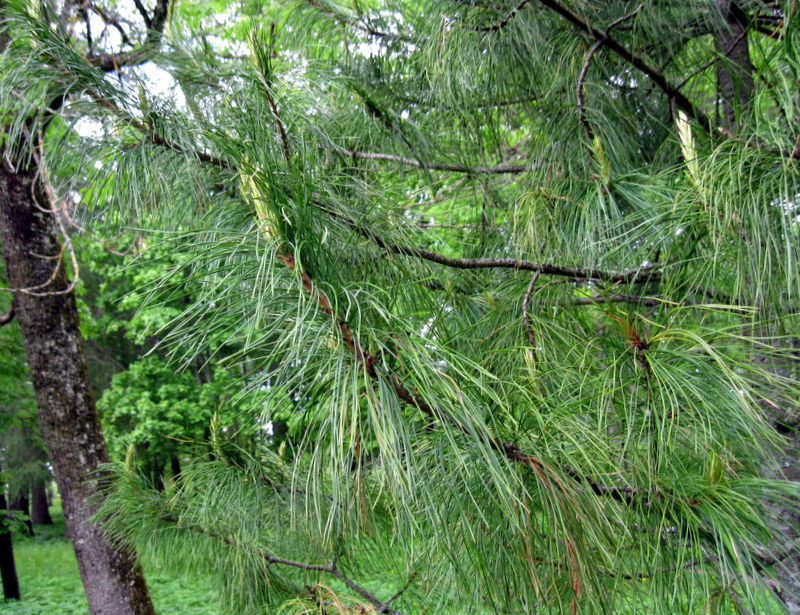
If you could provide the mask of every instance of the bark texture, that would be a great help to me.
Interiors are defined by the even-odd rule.
[[[16,292],[14,298],[16,315],[21,328],[39,409],[42,433],[50,454],[67,524],[67,531],[73,543],[92,615],[150,615],[154,613],[144,578],[133,553],[114,548],[90,519],[94,511],[89,499],[97,495],[100,479],[98,469],[108,458],[88,375],[74,294],[67,291],[68,279],[60,258],[62,247],[54,214],[32,166],[12,169],[5,158],[0,163],[0,228],[10,287],[18,289],[47,285],[33,293]]]

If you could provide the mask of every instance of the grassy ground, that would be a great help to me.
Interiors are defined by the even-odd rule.
[[[35,526],[36,536],[29,538],[14,535],[14,553],[23,601],[0,601],[0,615],[87,615],[88,609],[71,544],[65,536],[63,518],[56,512],[54,526]],[[144,569],[155,607],[159,615],[217,615],[217,597],[208,580],[177,578],[157,569]]]

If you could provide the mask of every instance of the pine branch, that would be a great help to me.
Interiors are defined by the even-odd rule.
[[[388,605],[405,592],[411,585],[417,576],[417,572],[413,572],[409,577],[405,584],[392,596],[384,602],[382,610],[378,613],[389,612],[385,610]]]
[[[467,427],[451,419],[438,409],[405,387],[399,377],[380,364],[379,360],[361,346],[348,323],[335,314],[327,297],[317,289],[307,272],[301,272],[303,285],[308,294],[314,298],[323,311],[333,319],[339,329],[345,344],[353,353],[358,361],[364,364],[366,372],[372,379],[377,379],[384,375],[388,377],[399,399],[409,406],[415,407],[427,415],[443,422],[448,422],[462,432],[469,435],[470,431]],[[541,480],[548,484],[556,483],[562,493],[566,489],[546,463],[536,456],[526,452],[516,444],[499,440],[484,433],[485,442],[494,450],[502,454],[510,460],[531,468]],[[588,484],[597,495],[608,496],[620,502],[631,503],[634,496],[643,492],[630,487],[607,486],[570,468],[561,468],[565,473],[578,482]],[[278,257],[292,270],[296,270],[296,264],[292,256],[282,252]]]
[[[796,147],[791,150],[773,147],[763,143],[756,138],[746,139],[736,135],[721,125],[718,129],[719,133],[723,135],[729,139],[742,144],[749,149],[758,150],[781,156],[786,158],[800,160],[800,136],[798,136],[798,143]]]
[[[344,156],[356,159],[377,160],[394,162],[420,169],[448,171],[473,175],[488,174],[517,174],[531,171],[531,165],[511,165],[479,166],[475,167],[459,164],[431,162],[424,162],[414,159],[386,153],[353,151],[340,148],[337,148],[337,152]]]
[[[709,134],[713,134],[713,124],[706,114],[694,105],[679,89],[669,82],[662,72],[653,66],[643,58],[635,54],[614,38],[608,35],[591,24],[571,9],[557,0],[537,0],[540,4],[553,11],[582,31],[586,33],[596,41],[604,41],[604,45],[630,64],[650,78],[676,105],[699,123]]]
[[[661,275],[661,271],[653,270],[653,265],[625,272],[611,272],[538,263],[518,259],[500,258],[459,259],[447,257],[427,250],[396,245],[384,240],[371,231],[350,222],[351,228],[373,241],[386,252],[418,257],[447,266],[464,269],[487,268],[509,268],[580,279],[597,279],[615,282],[634,282],[657,281]],[[331,302],[323,292],[318,289],[307,272],[300,271],[303,287],[325,313],[331,317],[339,330],[345,345],[364,366],[366,373],[373,379],[378,378],[379,360],[361,345],[348,323],[333,312]],[[382,369],[400,400],[433,418],[443,420],[442,412],[404,386],[400,378],[389,370]],[[95,94],[93,98],[98,104],[127,119],[132,126],[148,135],[153,143],[181,153],[188,154],[181,146],[171,143],[111,102]],[[639,491],[631,488],[604,485],[571,469],[567,469],[566,473],[575,480],[587,483],[597,495],[609,496],[618,501],[630,503]],[[540,459],[525,452],[515,444],[487,438],[488,444],[511,460],[532,468],[541,474],[547,467]],[[296,269],[296,262],[292,252],[285,250],[277,255],[291,271]],[[199,153],[194,154],[202,161],[223,168],[228,168],[227,162]],[[329,214],[340,219],[345,219],[323,207]],[[466,430],[464,426],[456,425],[461,431]]]
[[[678,306],[689,305],[687,302],[676,302],[668,301],[658,297],[646,297],[637,295],[623,294],[614,294],[612,295],[595,295],[587,297],[574,298],[571,302],[574,305],[593,305],[603,303],[633,303],[649,307],[656,307],[666,305]]]
[[[452,258],[424,249],[398,245],[385,240],[372,231],[344,218],[325,207],[319,207],[389,253],[419,258],[445,266],[461,269],[506,268],[530,271],[536,273],[578,279],[595,279],[618,283],[638,283],[658,281],[663,273],[652,265],[623,272],[608,271],[591,268],[570,267],[510,258]],[[450,422],[456,428],[467,433],[466,427],[455,422],[405,386],[400,378],[379,363],[379,359],[361,346],[349,324],[334,313],[329,299],[316,286],[307,272],[300,271],[303,287],[325,313],[330,316],[338,328],[345,345],[364,366],[366,373],[372,378],[386,377],[402,402],[437,420]],[[630,504],[637,500],[647,506],[653,498],[663,499],[665,494],[626,486],[606,485],[569,467],[560,467],[560,471],[577,483],[586,485],[598,496],[609,497],[621,503]],[[566,488],[552,468],[538,457],[529,453],[513,442],[504,442],[483,433],[484,442],[511,461],[521,464],[533,470],[542,482],[551,486],[555,484],[562,494]],[[193,155],[202,161],[220,168],[229,168],[227,162],[199,152],[191,152],[170,141],[102,96],[88,92],[97,104],[108,109],[147,136],[152,143],[186,155]],[[369,154],[344,151],[351,156],[397,161],[420,169],[423,165],[418,161],[385,154]],[[286,250],[277,255],[289,269],[295,270],[296,262],[291,252]],[[459,165],[441,165],[445,170],[472,171],[476,169]],[[510,172],[522,172],[520,167]]]
[[[697,558],[686,561],[679,565],[663,567],[656,571],[631,574],[629,573],[621,573],[605,570],[600,572],[603,576],[615,578],[620,578],[628,580],[644,580],[660,574],[693,568],[713,561],[717,558],[709,556],[702,559]]]
[[[511,258],[453,258],[421,248],[400,245],[389,242],[373,231],[341,215],[320,203],[316,203],[317,207],[324,211],[333,218],[343,222],[350,228],[362,236],[372,241],[389,254],[396,254],[419,258],[445,266],[460,269],[506,268],[534,272],[542,274],[584,280],[593,279],[619,283],[633,283],[656,282],[661,278],[662,272],[653,264],[622,272],[609,271],[592,268],[571,267]]]
[[[145,135],[151,143],[182,154],[186,156],[194,157],[205,163],[224,169],[229,167],[228,162],[201,151],[190,150],[165,138],[151,125],[147,125],[137,118],[121,108],[117,104],[91,89],[83,90],[95,103],[109,111],[115,116]],[[66,77],[70,79],[77,79],[66,69],[59,66],[59,71]],[[134,143],[122,147],[127,150],[135,146],[139,143]]]

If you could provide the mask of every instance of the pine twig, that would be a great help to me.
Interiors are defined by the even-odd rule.
[[[594,132],[585,116],[584,91],[585,82],[592,59],[598,50],[605,44],[609,37],[612,30],[617,26],[632,18],[641,10],[644,5],[640,4],[636,9],[612,22],[603,33],[603,36],[595,42],[588,52],[586,56],[578,78],[577,88],[577,101],[579,116],[579,120],[585,131],[589,140],[594,139]]]
[[[747,139],[740,137],[734,134],[729,130],[719,125],[718,129],[719,133],[729,139],[742,144],[749,149],[767,152],[773,154],[783,157],[796,160],[800,160],[800,137],[798,137],[798,145],[791,150],[784,149],[767,145],[755,138]]]
[[[394,162],[419,169],[447,171],[472,175],[489,174],[518,174],[531,171],[531,165],[509,164],[503,164],[491,166],[471,166],[460,164],[432,162],[424,162],[414,159],[386,153],[353,151],[340,148],[336,148],[337,152],[344,156],[356,159],[374,160]]]
[[[0,326],[6,325],[13,321],[15,317],[15,310],[12,306],[5,314],[0,315]]]
[[[498,31],[506,27],[515,16],[524,8],[529,5],[531,0],[521,0],[517,5],[512,8],[510,12],[505,15],[502,19],[488,26],[476,28],[475,30],[479,32],[487,32]]]
[[[531,351],[533,358],[534,364],[536,364],[536,337],[530,323],[529,306],[530,301],[534,288],[536,282],[541,275],[541,271],[535,271],[530,281],[524,296],[522,307],[524,325],[526,330]]]

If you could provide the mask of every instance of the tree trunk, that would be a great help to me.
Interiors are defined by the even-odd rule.
[[[3,590],[5,599],[15,599],[19,600],[21,597],[18,579],[16,571],[13,553],[11,530],[7,521],[3,515],[0,515],[0,575],[2,578]],[[7,510],[7,505],[5,494],[5,485],[0,483],[0,510]]]
[[[52,525],[53,521],[49,511],[46,485],[44,480],[36,480],[32,486],[31,493],[31,519],[33,524],[40,525]]]
[[[181,474],[181,468],[180,461],[177,455],[173,455],[170,460],[171,470],[173,477],[173,481],[175,482],[179,481]]]
[[[88,499],[98,494],[100,484],[99,469],[108,459],[86,365],[74,293],[68,290],[67,274],[59,258],[62,248],[54,212],[32,166],[11,169],[6,151],[0,162],[0,231],[10,287],[18,289],[46,285],[32,292],[16,292],[14,296],[15,313],[21,328],[39,409],[43,438],[49,450],[62,501],[68,534],[72,540],[92,615],[154,615],[144,577],[132,551],[115,549],[90,519],[95,509]]]
[[[24,522],[26,529],[26,535],[31,536],[35,535],[30,515],[30,503],[27,492],[21,492],[11,500],[8,507],[9,511],[17,511],[22,513],[26,517]]]

